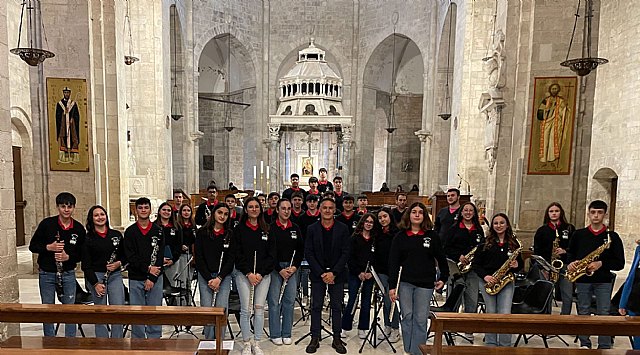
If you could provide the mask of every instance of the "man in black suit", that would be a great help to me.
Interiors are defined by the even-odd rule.
[[[347,277],[346,264],[349,256],[350,242],[350,236],[347,226],[334,220],[336,205],[334,200],[325,198],[321,201],[320,208],[321,220],[310,225],[307,229],[305,244],[305,257],[309,264],[311,271],[312,301],[311,322],[311,341],[306,349],[306,353],[315,353],[319,345],[322,327],[321,322],[322,310],[325,294],[328,288],[332,315],[333,347],[337,352],[344,355],[347,351],[340,338],[341,326],[341,309],[343,298],[343,285]]]

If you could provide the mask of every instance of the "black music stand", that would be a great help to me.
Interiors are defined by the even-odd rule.
[[[187,261],[183,268],[173,277],[173,281],[178,281],[181,287],[177,288],[186,293],[183,298],[181,294],[178,298],[179,306],[183,306],[183,299],[189,297],[193,300],[191,289],[190,275],[189,271],[191,262],[194,257],[189,257],[189,253],[187,253]],[[191,330],[191,326],[174,325],[174,330],[171,334],[169,338],[175,336],[179,337],[179,334],[182,333],[188,334],[192,336],[197,339],[200,339]],[[185,271],[187,274],[187,283],[186,287],[180,277]],[[194,301],[189,305],[195,306]]]
[[[384,302],[384,294],[386,291],[373,266],[371,268],[371,272],[374,278],[375,282],[373,290],[374,300],[374,316],[369,330],[359,350],[361,354],[366,343],[368,343],[375,349],[382,343],[386,341],[389,345],[395,354],[396,350],[390,341],[387,335],[380,324],[380,318],[379,314],[382,309],[379,305]],[[385,337],[377,343],[377,333],[378,329]]]

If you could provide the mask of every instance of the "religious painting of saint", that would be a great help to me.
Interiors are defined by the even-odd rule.
[[[309,177],[313,176],[314,171],[313,158],[314,157],[302,157],[301,160],[301,176],[304,177]]]
[[[55,171],[89,171],[89,162],[87,110],[87,91],[85,79],[54,78],[47,78],[47,104],[49,135],[49,152],[50,170]]]
[[[542,77],[535,78],[534,91],[534,98],[532,110],[532,119],[528,165],[528,174],[535,175],[566,175],[570,174],[570,168],[573,139],[573,131],[575,115],[577,84],[577,77]]]

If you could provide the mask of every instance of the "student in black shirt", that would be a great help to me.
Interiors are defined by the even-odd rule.
[[[323,167],[319,169],[318,190],[322,193],[323,193],[327,191],[333,191],[334,188],[331,182],[327,179],[327,175],[328,173],[326,168]]]
[[[237,197],[233,194],[229,194],[225,196],[225,203],[229,210],[230,229],[236,228],[239,223],[241,215],[241,208],[237,206]]]
[[[56,196],[56,205],[59,215],[46,218],[40,222],[30,242],[29,249],[32,253],[38,253],[37,261],[39,270],[39,288],[42,304],[54,304],[56,292],[59,299],[63,304],[75,304],[76,285],[75,268],[81,257],[81,249],[85,239],[86,232],[81,223],[72,218],[76,203],[76,197],[68,192],[62,192]],[[73,324],[65,324],[65,337],[75,337],[77,325]],[[46,322],[43,326],[44,336],[55,336],[54,325]]]
[[[267,224],[271,224],[273,222],[277,219],[277,215],[276,211],[277,203],[280,198],[280,194],[276,192],[272,192],[268,194],[267,200],[268,208],[265,213],[264,215],[265,221]]]
[[[452,188],[447,190],[446,196],[448,205],[440,210],[435,218],[434,229],[440,237],[443,245],[445,244],[445,240],[448,235],[448,231],[451,227],[459,222],[459,211],[460,203],[459,205],[460,192],[457,188]]]
[[[218,203],[217,194],[218,196],[218,191],[216,185],[211,184],[207,188],[207,200],[199,205],[196,210],[195,219],[195,223],[199,226],[204,225],[210,216],[213,209]]]
[[[307,208],[306,212],[302,214],[299,218],[299,226],[303,234],[303,237],[306,236],[306,231],[309,226],[316,222],[320,220],[320,211],[318,208],[319,197],[317,195],[309,194],[306,198],[306,204]]]
[[[254,355],[263,353],[258,343],[261,339],[263,332],[257,331],[252,334],[252,329],[250,321],[250,313],[254,315],[253,324],[254,329],[263,329],[264,323],[264,307],[269,289],[271,273],[274,268],[276,251],[274,239],[269,236],[269,227],[265,222],[262,209],[259,202],[256,198],[249,198],[245,206],[241,222],[234,232],[233,243],[237,273],[235,279],[241,303],[240,324],[245,349],[250,348]],[[253,301],[251,297],[253,287]]]
[[[305,190],[299,187],[299,184],[300,178],[298,174],[294,173],[295,174],[291,174],[290,179],[291,183],[291,187],[284,190],[282,194],[282,198],[286,198],[291,200],[292,198],[293,193],[298,192],[300,192],[303,196],[302,195],[303,201],[306,194]]]
[[[153,224],[155,224],[162,229],[162,234],[165,241],[165,247],[163,253],[163,271],[172,287],[180,287],[180,285],[174,278],[179,273],[181,268],[178,264],[181,254],[181,249],[182,245],[181,241],[182,237],[182,233],[176,220],[179,209],[179,207],[177,213],[171,213],[172,209],[168,202],[164,202],[158,207],[157,217]]]
[[[212,211],[212,216],[206,224],[197,231],[194,247],[194,254],[198,276],[198,283],[200,298],[200,305],[206,307],[223,307],[228,314],[228,305],[234,261],[233,254],[231,250],[232,229],[230,228],[229,209],[226,204],[217,204]],[[215,338],[215,328],[212,324],[204,327],[205,338],[210,340]],[[222,332],[223,337],[227,327],[223,327]]]
[[[276,205],[277,218],[270,226],[270,237],[274,239],[276,247],[276,256],[273,270],[271,274],[271,281],[268,295],[270,340],[276,345],[292,345],[292,338],[293,314],[298,282],[298,271],[304,257],[304,242],[299,227],[290,221],[291,209],[291,202],[286,199],[280,199]],[[280,299],[282,286],[286,279],[287,283]]]
[[[397,224],[393,217],[392,210],[387,207],[383,207],[377,212],[377,217],[382,231],[374,241],[375,245],[375,259],[373,265],[385,289],[389,290],[389,270],[388,266],[389,260],[389,254],[393,239],[398,232]],[[391,305],[391,301],[387,293],[383,299],[384,303],[383,308],[384,330],[390,342],[394,343],[399,341],[400,337],[399,330],[399,323],[398,312],[395,312],[392,321],[389,320]],[[380,333],[377,339],[384,340],[384,334]]]
[[[557,280],[562,300],[561,315],[571,315],[573,298],[573,284],[564,276],[560,275],[565,273],[568,265],[567,252],[575,227],[567,222],[564,210],[558,202],[553,202],[547,207],[544,217],[544,224],[538,228],[534,236],[534,254],[543,257],[547,262],[551,262],[552,256],[554,253],[563,264],[562,268]],[[553,251],[553,244],[557,238],[559,247]]]
[[[335,219],[343,223],[347,226],[349,231],[349,235],[352,235],[360,219],[359,215],[355,213],[354,208],[354,204],[355,198],[351,195],[346,195],[343,200],[343,207],[344,209]]]
[[[94,206],[89,209],[86,223],[87,237],[83,246],[82,257],[82,267],[87,285],[93,285],[90,289],[94,305],[101,305],[125,305],[123,277],[122,279],[121,268],[124,264],[124,252],[122,246],[122,234],[118,231],[110,228],[106,210],[101,206]],[[95,324],[95,331],[96,337],[107,338],[123,338],[123,324],[110,324],[110,333],[105,324]]]
[[[292,207],[290,219],[293,223],[297,224],[299,227],[302,225],[301,218],[305,212],[302,207],[304,202],[304,195],[300,192],[294,192],[291,197],[291,201]]]
[[[340,212],[343,211],[343,199],[348,195],[350,195],[345,191],[343,191],[343,180],[341,176],[336,176],[333,180],[335,198],[337,210]]]
[[[180,208],[176,221],[180,231],[180,256],[177,263],[177,271],[179,274],[177,280],[178,287],[190,289],[191,279],[193,272],[192,264],[193,248],[195,240],[197,227],[194,222],[191,205],[187,204],[183,204]],[[186,304],[177,304],[180,305],[191,305],[191,297],[186,297]],[[182,301],[181,299],[177,301]]]
[[[614,277],[611,271],[623,270],[625,261],[623,244],[618,234],[608,229],[604,222],[607,215],[607,204],[599,199],[589,203],[588,210],[589,226],[575,231],[571,239],[568,252],[569,265],[566,269],[570,272],[575,272],[580,260],[606,243],[609,243],[608,247],[602,252],[597,260],[589,263],[587,269],[587,274],[580,277],[575,281],[578,315],[587,315],[591,313],[591,307],[593,296],[596,301],[596,315],[608,315],[609,311]],[[611,349],[611,336],[598,336],[598,349]],[[592,348],[589,335],[579,335],[580,347]]]
[[[366,195],[362,194],[358,196],[356,200],[357,204],[356,215],[357,213],[358,217],[362,217],[364,214],[368,213],[367,207],[368,205],[368,198]]]
[[[400,221],[402,218],[402,216],[407,209],[407,194],[403,192],[400,192],[396,194],[396,205],[393,210],[392,210],[395,221]]]
[[[447,261],[440,240],[432,229],[433,227],[426,208],[421,202],[415,202],[409,207],[409,211],[404,214],[399,226],[400,231],[392,242],[389,259],[390,283],[389,296],[394,303],[398,298],[400,303],[403,345],[404,351],[413,354],[420,354],[419,345],[427,342],[427,320],[429,312],[429,302],[435,289],[441,289],[449,276],[449,271]],[[396,289],[397,282],[400,277],[399,289]],[[438,276],[436,268],[436,262],[440,271]],[[399,267],[403,268],[400,276]]]

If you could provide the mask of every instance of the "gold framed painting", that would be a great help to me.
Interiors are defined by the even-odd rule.
[[[49,138],[49,154],[50,170],[55,171],[89,171],[89,145],[87,107],[87,92],[86,79],[64,78],[47,78],[47,103]]]
[[[300,158],[300,165],[299,163],[301,173],[301,177],[309,177],[314,176],[314,157],[308,156],[304,156]]]
[[[571,158],[573,142],[573,132],[576,108],[577,77],[536,77],[534,84],[534,94],[532,110],[532,118],[528,164],[528,175],[568,175],[570,171]]]

